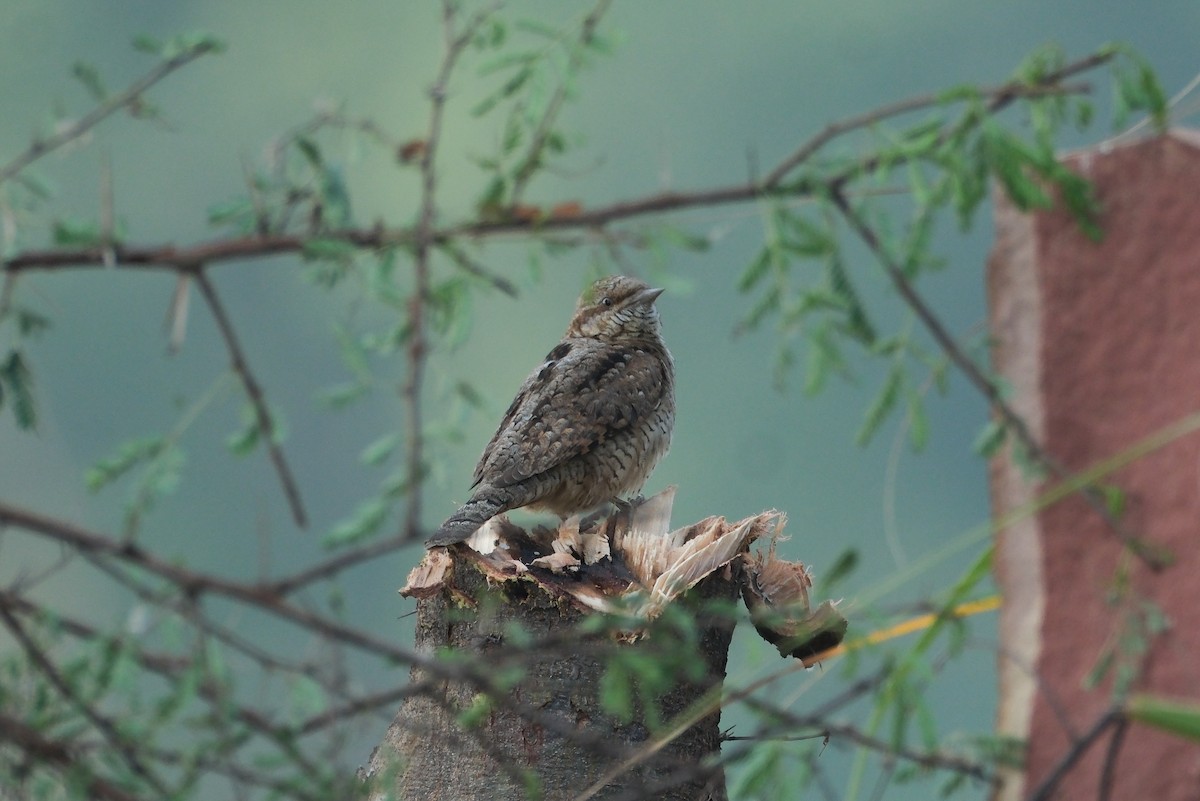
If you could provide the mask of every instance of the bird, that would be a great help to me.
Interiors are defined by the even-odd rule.
[[[470,498],[425,542],[428,549],[464,541],[493,516],[518,508],[545,509],[564,518],[613,502],[619,504],[621,494],[639,492],[652,470],[669,449],[675,417],[674,361],[662,338],[659,314],[655,302],[664,291],[634,277],[620,275],[601,278],[584,291],[562,339],[523,383],[476,465]]]

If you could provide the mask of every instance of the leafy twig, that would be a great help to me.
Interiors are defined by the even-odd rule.
[[[483,238],[506,235],[595,229],[630,219],[697,208],[756,201],[765,195],[811,197],[816,188],[805,184],[782,185],[782,177],[821,146],[841,134],[900,113],[895,109],[924,107],[932,101],[927,95],[830,125],[831,133],[821,133],[775,167],[766,179],[684,192],[663,192],[578,211],[570,215],[470,221],[436,229],[431,222],[423,237],[427,244],[439,246],[463,238]],[[120,265],[133,268],[196,269],[202,266],[303,251],[309,237],[299,235],[275,235],[216,240],[187,247],[163,246],[117,246],[114,251]],[[997,112],[1020,97],[1036,93],[1086,91],[1086,87],[1066,87],[1053,83],[1109,61],[1113,55],[1103,52],[1079,60],[1043,77],[1040,89],[1011,83],[981,93],[994,92],[988,108]],[[8,273],[103,264],[103,253],[99,248],[26,250],[6,260],[2,269]],[[417,229],[385,229],[379,226],[323,232],[322,237],[366,248],[396,246],[418,248],[420,222]],[[869,157],[831,179],[837,188],[850,176],[876,165]]]
[[[430,288],[430,252],[436,241],[434,225],[436,216],[436,180],[435,159],[440,142],[448,83],[460,56],[480,26],[493,11],[491,7],[481,10],[458,32],[455,26],[456,4],[450,0],[443,0],[442,10],[445,45],[442,63],[429,94],[431,105],[429,127],[419,165],[421,177],[421,207],[414,238],[414,285],[408,304],[409,331],[408,348],[408,372],[401,392],[408,410],[405,419],[407,450],[406,458],[409,487],[409,498],[404,532],[413,539],[420,526],[421,505],[424,471],[424,438],[421,396],[428,351],[425,310]]]
[[[835,187],[830,194],[831,201],[856,234],[881,264],[901,299],[915,314],[949,359],[984,397],[1014,435],[1031,458],[1042,465],[1060,480],[1068,478],[1071,472],[1041,446],[1023,419],[1003,397],[1000,390],[961,348],[942,322],[916,290],[894,258],[887,252],[875,231],[852,206],[842,191]],[[1126,547],[1138,555],[1152,569],[1159,570],[1167,566],[1161,557],[1145,547],[1109,509],[1100,490],[1089,484],[1080,490],[1088,505],[1101,516]]]
[[[65,773],[78,778],[80,766],[71,745],[63,741],[47,739],[36,729],[21,721],[0,713],[0,740],[12,744],[35,762],[60,766]],[[139,797],[98,776],[93,775],[83,774],[82,786],[86,789],[88,797],[110,801],[141,801]]]
[[[542,163],[542,158],[555,122],[568,93],[568,80],[571,74],[577,71],[582,61],[582,48],[592,40],[600,20],[611,5],[611,0],[600,0],[585,18],[580,28],[577,47],[571,51],[563,79],[559,82],[544,111],[531,138],[529,145],[514,174],[510,203],[514,206],[520,203],[521,196]]]
[[[117,752],[133,773],[140,777],[163,798],[171,795],[162,781],[140,758],[137,747],[122,734],[111,720],[98,712],[73,689],[70,683],[59,671],[51,659],[37,644],[7,607],[0,605],[0,619],[28,657],[62,697],[91,723]]]
[[[126,89],[101,103],[85,115],[54,135],[44,139],[37,139],[22,153],[8,163],[0,167],[0,184],[10,179],[34,161],[81,136],[121,108],[137,104],[145,91],[176,70],[204,55],[218,49],[218,42],[205,40],[160,63],[141,78],[137,80]]]
[[[930,94],[902,100],[859,115],[840,120],[829,124],[776,166],[761,182],[765,188],[776,188],[790,172],[810,158],[833,139],[853,131],[868,128],[890,118],[912,112],[936,107],[945,103],[946,98],[939,94]],[[992,111],[996,111],[1016,99],[1024,97],[1038,97],[1050,94],[1084,94],[1091,90],[1087,85],[1064,86],[1057,82],[1064,76],[1056,72],[1047,78],[1043,85],[1033,86],[1017,82],[1012,82],[999,86],[979,90],[980,96],[993,98]],[[1090,69],[1113,56],[1106,56],[1100,61],[1093,63],[1089,60],[1084,61],[1089,65],[1084,69]],[[855,165],[856,171],[862,169],[862,165]]]

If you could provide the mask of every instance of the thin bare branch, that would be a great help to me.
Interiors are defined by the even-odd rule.
[[[258,432],[278,476],[295,523],[302,528],[306,527],[307,519],[300,493],[290,468],[277,441],[278,429],[268,408],[264,393],[249,366],[231,321],[211,282],[203,271],[196,271],[195,276],[196,283],[212,313],[230,356],[232,367],[242,384],[254,411]]]
[[[1026,801],[1046,801],[1052,797],[1060,782],[1103,733],[1123,719],[1121,711],[1116,707],[1106,710],[1085,733],[1074,741],[1069,749],[1039,785],[1027,796]]]
[[[395,551],[420,539],[420,533],[411,536],[403,533],[398,535],[372,542],[353,549],[343,551],[328,559],[301,570],[290,576],[275,581],[265,582],[272,593],[281,596],[287,595],[307,585],[333,577],[344,570]]]
[[[760,710],[774,721],[750,738],[739,738],[731,737],[725,739],[776,739],[779,734],[799,728],[810,730],[814,733],[793,739],[824,737],[833,740],[842,740],[878,753],[909,762],[926,769],[944,770],[965,775],[983,782],[991,783],[996,779],[983,765],[957,755],[934,751],[916,751],[866,734],[852,724],[831,722],[823,715],[796,715],[773,704],[747,698],[747,705]]]
[[[1115,778],[1116,764],[1129,727],[1129,719],[1123,716],[1116,724],[1115,729],[1107,747],[1096,801],[1111,801]]]
[[[99,104],[88,113],[54,135],[44,139],[37,139],[22,153],[0,168],[0,184],[10,179],[34,161],[83,135],[116,111],[139,102],[144,92],[173,72],[215,49],[216,45],[212,42],[203,42],[169,59],[163,61],[123,91]]]
[[[112,248],[119,267],[126,268],[197,272],[203,267],[234,261],[243,261],[302,252],[310,238],[306,235],[285,235],[281,234],[218,239],[185,247],[170,245],[127,246],[118,244]],[[5,261],[3,267],[7,275],[25,271],[70,268],[98,267],[104,265],[104,249],[98,247],[26,250]],[[352,229],[322,233],[321,239],[334,239],[365,248],[412,245],[413,237],[410,231],[389,232],[377,227],[366,229]]]
[[[486,281],[498,290],[509,296],[514,298],[518,296],[517,290],[513,283],[502,276],[496,274],[474,260],[461,248],[449,240],[440,246],[441,250],[449,256],[463,271],[480,278]]]

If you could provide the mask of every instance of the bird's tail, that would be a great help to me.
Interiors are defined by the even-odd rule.
[[[436,532],[425,542],[427,548],[449,545],[466,540],[482,525],[493,516],[511,508],[511,499],[497,492],[477,492],[438,528]]]

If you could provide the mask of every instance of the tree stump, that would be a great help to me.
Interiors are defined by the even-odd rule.
[[[829,602],[810,612],[807,591],[811,583],[803,565],[774,558],[774,545],[785,519],[772,511],[733,524],[717,517],[668,533],[673,489],[633,507],[588,523],[571,518],[556,530],[527,532],[498,517],[482,528],[468,543],[428,552],[401,593],[418,599],[417,648],[432,659],[411,669],[412,694],[407,698],[364,772],[373,799],[398,798],[408,801],[522,801],[526,799],[726,799],[724,773],[720,757],[720,699],[739,595],[748,603],[755,626],[787,656],[811,656],[839,643],[847,625]],[[750,544],[769,537],[770,553],[750,555]]]

